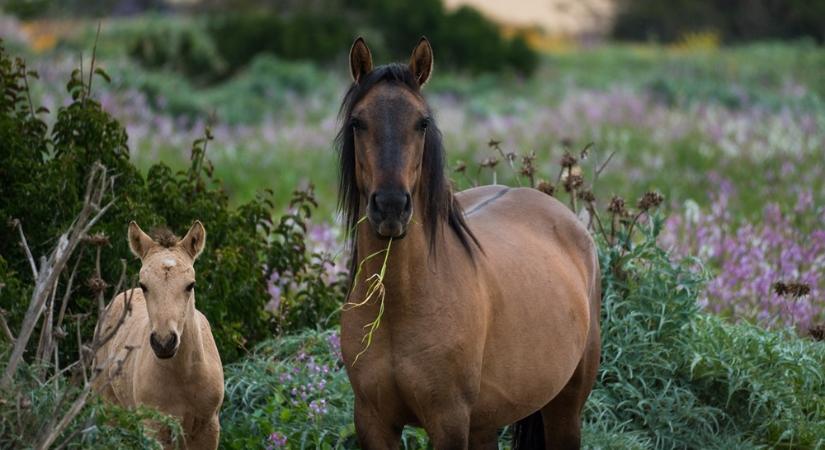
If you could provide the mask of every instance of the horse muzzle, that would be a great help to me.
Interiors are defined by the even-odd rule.
[[[392,191],[379,191],[370,196],[368,207],[368,219],[373,229],[379,237],[386,239],[392,238],[399,239],[404,237],[409,223],[412,216],[412,206],[411,197],[408,192]]]
[[[157,333],[152,332],[150,335],[150,345],[156,356],[160,359],[168,359],[174,356],[178,348],[179,341],[177,333],[172,332],[167,338],[163,339],[158,337]]]

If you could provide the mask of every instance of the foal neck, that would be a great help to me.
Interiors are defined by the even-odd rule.
[[[157,360],[160,364],[170,366],[179,374],[187,378],[196,373],[196,367],[204,358],[203,340],[199,322],[196,316],[195,299],[193,293],[193,299],[188,305],[184,322],[183,330],[180,337],[180,344],[178,350],[175,355],[167,360]]]

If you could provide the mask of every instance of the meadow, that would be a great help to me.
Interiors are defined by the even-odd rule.
[[[567,200],[557,177],[564,152],[575,154],[595,197],[594,210],[609,208],[613,195],[622,195],[630,206],[647,191],[661,192],[665,202],[619,244],[600,236],[600,259],[605,269],[602,371],[585,413],[585,444],[592,448],[825,448],[825,348],[821,342],[825,318],[825,103],[825,49],[811,42],[768,42],[721,48],[713,42],[687,39],[676,45],[568,44],[542,56],[538,68],[530,78],[511,73],[477,74],[437,70],[425,90],[444,138],[452,178],[459,188],[492,183],[535,186],[543,181],[556,184],[556,195]],[[206,84],[174,67],[149,67],[129,52],[132,33],[153,23],[152,17],[109,22],[102,30],[95,61],[111,81],[96,78],[90,94],[126,133],[123,145],[135,180],[169,179],[167,195],[187,195],[186,184],[201,174],[173,178],[206,161],[203,190],[244,217],[209,209],[221,226],[251,222],[243,238],[256,239],[256,213],[249,212],[266,190],[269,212],[278,216],[252,251],[260,255],[261,289],[245,292],[257,309],[224,330],[233,352],[225,367],[227,392],[222,418],[224,448],[350,448],[354,443],[351,394],[339,353],[334,305],[342,301],[346,262],[342,226],[336,215],[336,159],[332,143],[338,128],[338,106],[349,79],[343,57],[323,65],[259,55],[230,78]],[[54,112],[77,101],[65,87],[72,73],[95,45],[92,24],[84,24],[53,48],[39,49],[14,20],[1,19],[4,46],[23,57],[40,78],[31,81],[31,101]],[[95,424],[75,433],[72,446],[101,446],[117,442],[99,426],[118,414],[96,404],[83,419]],[[214,252],[233,261],[244,259],[242,238],[232,241],[223,229],[215,235],[238,253]],[[405,448],[426,448],[426,436],[419,430],[405,432]],[[174,219],[172,206],[151,218],[184,224],[195,211]],[[306,257],[300,261],[285,260],[284,254],[295,247]],[[56,113],[42,117],[49,128],[62,121]],[[114,223],[107,230],[110,240],[122,240]],[[231,287],[220,286],[213,297],[231,296]],[[296,187],[313,192],[294,203]],[[244,324],[255,322],[255,334],[244,336]],[[203,270],[218,284],[217,266]],[[523,170],[526,155],[535,169],[525,176]],[[48,392],[37,391],[45,404],[53,404]],[[208,135],[193,154],[191,142]],[[807,288],[789,295],[787,285]],[[213,306],[225,318],[233,313]]]

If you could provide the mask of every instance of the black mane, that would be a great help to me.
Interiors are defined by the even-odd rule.
[[[407,65],[397,64],[389,64],[376,68],[351,85],[342,102],[339,113],[341,127],[334,142],[339,154],[339,209],[343,214],[350,244],[352,257],[351,264],[357,259],[355,255],[356,241],[356,227],[363,213],[360,209],[361,195],[357,185],[355,174],[355,154],[353,130],[349,124],[353,107],[376,85],[383,82],[396,84],[407,88],[416,93],[420,93],[420,87],[412,72]],[[473,255],[473,244],[481,248],[476,238],[465,222],[462,209],[453,196],[451,185],[444,174],[445,154],[442,144],[441,133],[433,121],[426,129],[420,188],[424,196],[424,204],[422,215],[431,253],[435,253],[441,226],[445,222],[456,235],[469,254]]]

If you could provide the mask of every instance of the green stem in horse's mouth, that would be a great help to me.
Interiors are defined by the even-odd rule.
[[[386,274],[392,241],[391,237],[386,248],[386,249],[379,250],[366,257],[360,262],[354,278],[353,285],[351,292],[354,292],[357,283],[364,265],[367,261],[384,252],[384,259],[379,273],[373,274],[367,278],[366,282],[369,283],[365,297],[362,301],[345,303],[342,309],[346,310],[362,306],[368,303],[374,298],[378,298],[379,304],[379,310],[376,318],[371,322],[363,326],[368,329],[361,341],[364,347],[356,356],[353,362],[353,366],[357,362],[360,356],[367,351],[371,344],[374,333],[379,328],[384,311],[385,288],[383,282]]]

